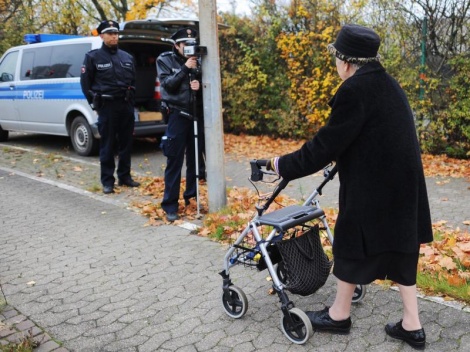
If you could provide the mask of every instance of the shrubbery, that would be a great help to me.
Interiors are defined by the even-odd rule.
[[[338,7],[327,1],[318,0],[311,2],[297,2],[288,9],[271,6],[260,6],[253,18],[242,18],[227,14],[223,15],[223,21],[231,27],[220,32],[220,47],[225,131],[234,133],[265,134],[273,137],[302,138],[311,138],[326,121],[329,113],[328,101],[340,83],[332,58],[326,51],[327,44],[333,42],[342,22],[348,22]],[[456,54],[449,60],[442,59],[438,68],[427,67],[427,75],[420,78],[421,62],[419,43],[420,33],[413,25],[407,24],[393,32],[389,25],[384,27],[374,26],[384,40],[380,50],[383,65],[400,83],[406,92],[416,116],[417,131],[423,151],[436,154],[444,153],[452,157],[470,158],[470,91],[470,58],[464,54]],[[406,38],[412,38],[408,32],[413,33],[414,40],[405,43]]]

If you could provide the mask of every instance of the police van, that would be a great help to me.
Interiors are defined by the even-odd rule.
[[[81,66],[86,52],[102,47],[102,39],[98,36],[86,37],[50,34],[27,34],[24,39],[28,44],[11,48],[4,53],[0,60],[0,142],[8,140],[9,131],[17,131],[55,135],[69,136],[77,154],[85,156],[97,153],[99,142],[99,134],[96,126],[97,114],[90,107],[81,90],[80,81]],[[172,19],[168,20],[160,20],[151,19],[124,22],[120,24],[119,48],[128,52],[134,56],[136,65],[135,127],[134,136],[152,136],[163,134],[166,128],[160,112],[160,99],[155,60],[161,53],[172,49],[173,43],[164,40],[183,26],[197,27],[197,21]]]

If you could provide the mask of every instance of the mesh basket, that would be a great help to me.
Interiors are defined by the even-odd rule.
[[[285,286],[290,292],[304,296],[312,294],[325,284],[330,272],[332,264],[325,253],[322,246],[319,233],[319,226],[315,225],[299,236],[286,240],[280,241],[276,244],[282,257],[285,277]]]
[[[237,263],[247,267],[255,268],[260,271],[266,270],[267,266],[265,259],[263,257],[258,244],[256,242],[251,234],[250,234],[245,237],[240,245],[233,245],[236,249],[231,259],[231,263],[233,264]],[[282,259],[280,255],[279,251],[276,245],[271,242],[266,248],[271,261],[273,265],[281,261]]]

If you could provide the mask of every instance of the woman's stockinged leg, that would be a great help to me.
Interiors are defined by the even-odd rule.
[[[422,328],[419,318],[417,294],[416,285],[409,286],[405,286],[398,284],[400,294],[402,299],[403,305],[403,318],[402,325],[404,330],[410,331],[417,330]]]
[[[334,303],[329,310],[329,314],[332,319],[338,321],[346,319],[350,317],[350,313],[352,301],[352,299],[356,285],[348,283],[344,281],[337,279],[337,289]]]

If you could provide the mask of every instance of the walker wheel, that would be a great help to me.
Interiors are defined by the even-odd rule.
[[[297,308],[292,308],[289,310],[289,314],[292,320],[293,324],[292,326],[284,315],[281,316],[281,328],[283,332],[290,341],[296,344],[304,344],[313,334],[313,329],[310,320],[306,314],[301,310]]]
[[[354,291],[354,293],[352,299],[352,303],[357,303],[361,301],[363,301],[362,300],[366,294],[366,285],[357,285]]]
[[[241,318],[246,312],[248,308],[248,302],[247,298],[245,294],[241,289],[236,286],[229,286],[229,292],[227,296],[224,292],[222,295],[222,303],[226,314],[235,319]]]

